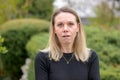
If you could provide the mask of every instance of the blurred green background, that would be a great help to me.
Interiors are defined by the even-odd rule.
[[[34,59],[39,50],[44,48],[47,46],[49,34],[50,18],[55,8],[55,6],[53,6],[53,4],[55,0],[0,0],[0,80],[20,80],[21,77],[23,73],[21,69],[21,67],[25,64],[25,60],[28,58],[32,60],[30,64],[28,69],[27,67],[28,73],[28,77],[27,75],[28,80],[35,80],[34,69]],[[100,63],[100,68],[101,80],[120,80],[120,29],[120,16],[116,16],[114,13],[115,10],[119,12],[120,10],[120,5],[116,9],[114,0],[111,9],[108,5],[107,1],[102,3],[98,5],[94,8],[94,12],[96,13],[96,17],[87,17],[87,24],[83,24],[87,40],[87,43],[88,47],[96,51],[99,57]],[[74,7],[71,5],[76,3],[71,2],[69,2],[73,0],[67,0],[69,6]],[[120,0],[116,0],[116,1],[120,3]]]

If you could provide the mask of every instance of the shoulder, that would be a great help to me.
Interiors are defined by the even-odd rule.
[[[48,52],[41,52],[41,51],[37,53],[35,57],[35,60],[47,60],[48,58]]]
[[[35,67],[35,68],[39,69],[37,68],[43,68],[41,69],[48,70],[49,68],[49,63],[48,52],[38,52],[36,56],[35,57],[34,63]]]
[[[98,59],[98,57],[97,53],[93,50],[91,48],[90,53],[89,62],[91,62],[95,60],[96,59]]]

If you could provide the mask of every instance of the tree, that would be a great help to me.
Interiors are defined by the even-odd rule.
[[[20,0],[0,0],[0,24],[8,20],[15,18],[18,13],[18,11],[17,7],[20,2]]]
[[[32,18],[30,17],[34,18],[32,17],[36,18],[40,18],[43,19],[50,20],[50,17],[52,13],[53,9],[53,4],[52,6],[53,0],[0,0],[0,24],[4,23],[4,22],[12,19],[21,18]]]
[[[114,22],[115,17],[114,8],[114,3],[113,1],[112,8],[110,8],[107,1],[105,1],[100,4],[96,6],[95,11],[96,14],[99,20],[98,21],[99,24],[105,25],[108,24],[106,25],[111,26]]]
[[[43,19],[50,20],[51,15],[53,10],[53,4],[52,6],[53,0],[32,0],[32,4],[30,6],[28,11],[29,15],[35,17]]]

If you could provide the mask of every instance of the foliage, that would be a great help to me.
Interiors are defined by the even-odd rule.
[[[103,57],[105,58],[102,59],[101,57],[100,59],[107,63],[111,62],[111,59],[114,65],[114,63],[112,59],[113,55],[114,57],[114,61],[115,59],[115,56],[118,57],[116,56],[120,54],[118,53],[120,50],[119,51],[120,41],[120,37],[119,39],[120,32],[115,30],[110,30],[108,31],[101,28],[94,27],[93,31],[92,29],[89,29],[92,27],[88,27],[85,29],[87,34],[86,33],[88,40],[87,38],[88,46],[94,49],[98,52],[100,53],[98,54],[103,54],[98,56]],[[119,59],[116,59],[116,61],[114,62],[116,62],[120,63]]]
[[[101,80],[119,80],[120,78],[120,70],[119,69],[120,67],[117,68],[117,69],[113,67],[112,68],[111,66],[107,68],[107,70],[102,69],[100,70],[101,72]]]
[[[35,80],[35,76],[34,67],[34,61],[32,59],[28,72],[28,80]]]
[[[0,16],[1,14],[0,20],[0,24],[8,20],[15,18],[18,13],[18,9],[17,8],[19,4],[20,2],[21,4],[21,0],[0,0]]]
[[[101,70],[100,68],[101,74],[101,80],[119,80],[120,78],[120,77],[118,77],[120,70],[119,71],[120,65],[119,66],[120,62],[120,58],[119,60],[120,53],[119,55],[120,51],[119,49],[120,45],[120,36],[119,38],[120,32],[118,31],[113,29],[111,30],[106,30],[102,28],[94,27],[88,26],[90,27],[85,27],[86,37],[87,35],[87,43],[89,48],[90,46],[90,48],[95,50],[99,56],[100,64],[100,66]]]
[[[21,78],[22,73],[20,69],[21,66],[23,65],[26,58],[29,57],[27,52],[25,48],[26,44],[31,37],[32,36],[36,34],[41,32],[48,31],[48,29],[49,23],[47,21],[37,20],[30,20],[26,19],[28,20],[16,20],[8,22],[3,25],[4,27],[1,29],[2,35],[5,39],[4,44],[7,48],[8,49],[8,53],[4,55],[2,55],[2,61],[4,69],[4,76],[8,76],[9,77],[13,80],[17,80]]]
[[[33,61],[35,56],[38,52],[39,50],[45,48],[47,44],[48,38],[48,33],[42,33],[38,34],[32,37],[27,44],[26,47],[27,50],[31,59],[32,59],[32,64],[31,62],[30,68],[28,72],[28,80],[35,80],[34,69],[34,61]]]
[[[49,20],[50,20],[50,17],[52,13],[53,9],[53,5],[52,4],[54,0],[32,0],[32,3],[28,11],[30,15],[31,13],[31,15],[36,17],[39,18]]]
[[[3,74],[3,67],[1,59],[1,53],[3,53],[3,54],[7,52],[6,46],[5,48],[3,45],[2,45],[4,41],[4,37],[3,39],[0,34],[0,79]]]
[[[24,64],[25,57],[26,58],[28,57],[27,54],[26,50],[24,48],[25,44],[27,41],[27,39],[29,39],[30,35],[26,35],[25,31],[14,30],[10,30],[10,31],[5,32],[7,33],[2,34],[5,38],[6,39],[4,43],[8,49],[9,50],[7,54],[6,55],[2,55],[2,59],[4,68],[4,71],[5,75],[11,77],[11,79],[16,80],[20,78],[19,74],[20,76],[22,73],[20,69],[20,66]],[[28,38],[26,38],[27,36]],[[12,37],[13,36],[15,37]]]
[[[1,44],[4,42],[4,38],[1,37],[1,34],[0,36],[0,55],[2,53],[6,53],[7,51],[6,47],[5,47]]]
[[[52,2],[53,4],[53,0],[0,0],[0,17],[1,15],[0,20],[0,24],[4,23],[6,21],[13,19],[28,18],[34,17],[35,18],[40,18],[44,19],[49,20],[53,9]]]
[[[119,71],[120,65],[120,58],[119,60],[120,53],[119,55],[120,51],[119,49],[120,45],[120,36],[119,38],[120,32],[118,31],[113,29],[111,30],[106,30],[102,28],[96,27],[88,26],[84,28],[85,30],[85,32],[87,37],[87,41],[88,47],[89,47],[97,52],[98,56],[99,56],[100,64],[100,68],[101,80],[118,80],[120,79],[119,75],[120,77],[120,69]],[[44,48],[46,44],[47,46],[47,41],[45,40],[48,40],[48,33],[44,33],[44,36],[42,36],[43,34],[36,35],[32,37],[30,41],[28,42],[27,46],[27,50],[30,54],[28,55],[31,55],[32,60],[34,60],[34,58],[38,49],[43,49],[43,46]],[[31,64],[32,69],[30,68],[28,77],[29,77],[30,80],[33,80],[34,78],[35,77],[30,75],[34,75],[34,67],[33,65],[34,63]],[[34,45],[35,46],[32,50],[31,45]]]
[[[117,17],[118,20],[116,20],[115,13],[114,14],[115,10],[115,9],[112,3],[112,7],[110,7],[107,1],[103,1],[102,3],[98,5],[94,8],[94,12],[96,13],[97,18],[95,22],[97,22],[99,24],[111,27],[112,26],[113,28],[113,26],[117,27],[118,25],[115,24],[119,24],[119,17],[118,19]],[[113,1],[113,3],[114,3],[114,2]]]
[[[20,29],[28,26],[29,27],[33,28],[36,27],[40,30],[44,30],[47,31],[48,30],[49,22],[48,22],[44,20],[38,19],[14,19],[16,20],[11,20],[7,22],[0,26],[0,32],[5,32],[9,30],[18,29],[19,28]]]
[[[48,33],[41,33],[39,34],[38,34],[32,37],[29,41],[26,46],[26,48],[29,54],[30,58],[34,59],[35,55],[36,54],[37,54],[40,49],[44,49],[46,47],[48,39]],[[38,46],[38,44],[39,44],[39,45]]]

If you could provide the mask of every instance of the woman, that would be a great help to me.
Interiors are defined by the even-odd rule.
[[[64,7],[55,11],[52,16],[51,21],[50,31],[49,42],[49,47],[46,49],[38,53],[35,58],[35,76],[36,80],[100,80],[99,67],[99,63],[97,54],[94,51],[87,48],[84,33],[82,28],[82,24],[79,18],[79,17],[75,11],[69,8],[65,7]]]

